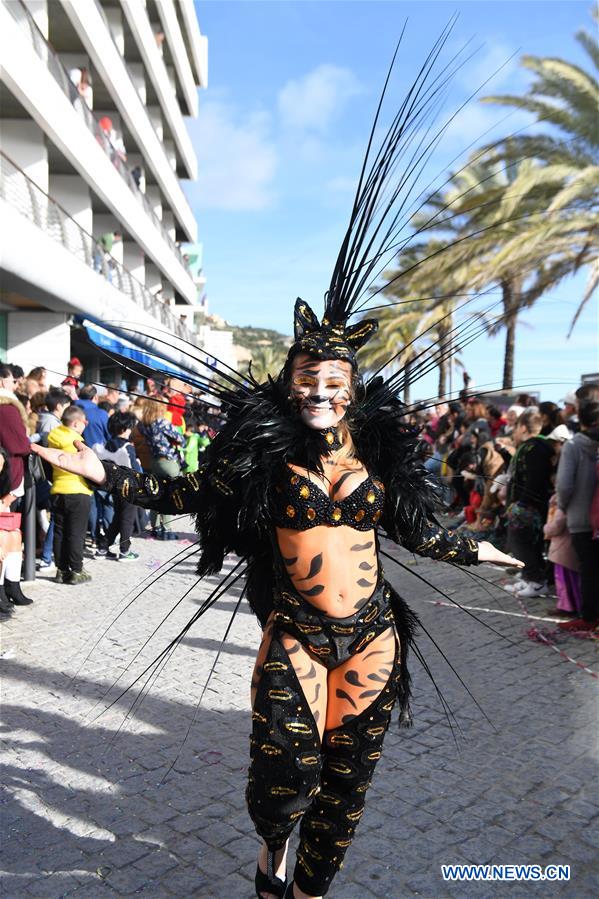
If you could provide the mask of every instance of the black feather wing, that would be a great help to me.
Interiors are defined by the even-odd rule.
[[[385,508],[381,524],[390,538],[410,548],[420,545],[424,540],[429,527],[441,505],[439,484],[424,467],[419,433],[405,422],[405,406],[385,380],[380,376],[369,383],[365,400],[358,408],[352,420],[352,432],[358,455],[369,470],[377,475],[384,484],[386,495]]]

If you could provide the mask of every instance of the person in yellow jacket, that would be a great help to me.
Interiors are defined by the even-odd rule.
[[[56,582],[74,585],[89,581],[92,577],[83,569],[83,557],[86,531],[93,491],[89,486],[85,478],[54,466],[51,491],[54,522],[54,533],[53,550],[57,568]],[[61,419],[61,425],[53,429],[48,436],[48,446],[67,454],[73,454],[77,452],[76,442],[83,445],[82,433],[88,423],[84,410],[77,406],[71,405],[65,410]]]

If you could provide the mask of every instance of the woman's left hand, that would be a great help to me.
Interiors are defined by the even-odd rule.
[[[489,562],[493,564],[507,565],[518,568],[524,568],[524,562],[502,552],[497,549],[489,541],[483,541],[479,543],[478,554],[478,558],[479,562]]]

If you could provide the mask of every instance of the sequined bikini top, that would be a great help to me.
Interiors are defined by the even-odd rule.
[[[330,497],[316,484],[307,477],[299,474],[285,465],[279,482],[276,486],[271,502],[271,513],[274,524],[278,527],[300,530],[305,530],[321,525],[338,526],[345,525],[361,531],[369,530],[376,526],[383,512],[385,494],[383,484],[370,476],[342,500],[336,500]]]

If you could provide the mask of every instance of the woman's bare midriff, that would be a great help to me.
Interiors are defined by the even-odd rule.
[[[285,568],[294,587],[309,603],[329,616],[342,618],[351,616],[365,604],[376,588],[378,576],[375,531],[358,531],[348,526],[335,527],[324,525],[301,531],[284,528],[276,528],[278,544]]]

